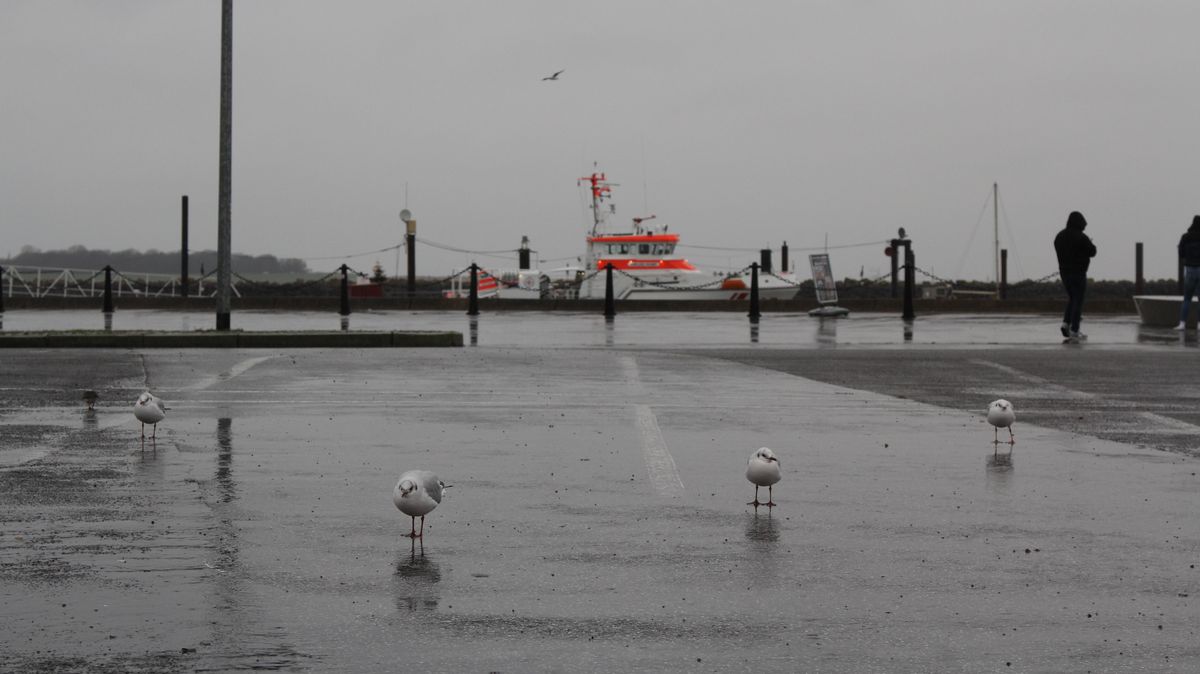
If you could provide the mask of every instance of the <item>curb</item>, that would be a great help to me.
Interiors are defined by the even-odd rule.
[[[379,332],[247,332],[237,331],[155,332],[149,331],[73,332],[62,331],[58,332],[28,332],[0,333],[0,349],[5,348],[403,348],[426,347],[463,347],[463,337],[461,332],[405,331]]]

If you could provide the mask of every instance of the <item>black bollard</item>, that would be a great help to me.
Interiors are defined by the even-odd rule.
[[[0,314],[4,314],[3,295],[3,286],[4,268],[0,265]]]
[[[789,270],[789,247],[785,240],[781,247],[781,272],[786,274]]]
[[[616,315],[615,308],[613,278],[613,267],[610,263],[606,268],[605,302],[604,309],[604,314],[606,318],[611,318]]]
[[[1007,288],[1008,284],[1007,277],[1007,273],[1008,249],[1001,249],[1000,254],[1000,271],[999,294],[999,300],[1007,300]]]
[[[1144,294],[1145,281],[1144,277],[1143,258],[1143,243],[1138,241],[1135,245],[1135,294]]]
[[[763,273],[772,273],[773,268],[772,263],[772,251],[769,249],[761,249],[760,254],[760,266]]]
[[[105,273],[103,301],[102,311],[110,315],[114,311],[112,299],[112,267],[107,265],[103,269]]]
[[[407,297],[411,300],[414,296],[416,291],[415,254],[415,244],[416,220],[408,220],[406,223],[407,230],[405,242],[407,266]]]
[[[912,320],[915,316],[913,307],[915,255],[909,246],[905,246],[904,290],[902,318],[907,321]]]
[[[759,267],[758,263],[751,263],[751,270],[750,308],[748,316],[751,322],[756,324],[759,320],[761,315],[759,303],[758,271]]]
[[[478,266],[473,262],[470,267],[470,283],[468,309],[467,315],[471,316],[479,316],[478,301]]]
[[[348,284],[348,275],[349,267],[344,264],[339,268],[342,274],[340,292],[340,309],[339,314],[342,316],[349,316],[351,312],[350,307]]]
[[[188,219],[189,215],[188,206],[188,196],[183,194],[181,202],[181,294],[182,298],[188,298],[189,294],[188,267]]]

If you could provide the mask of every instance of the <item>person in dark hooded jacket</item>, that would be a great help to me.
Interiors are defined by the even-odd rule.
[[[1086,339],[1086,335],[1080,332],[1082,308],[1087,282],[1087,271],[1092,257],[1096,255],[1097,250],[1090,238],[1084,233],[1087,223],[1083,215],[1076,210],[1069,214],[1066,226],[1055,236],[1054,245],[1059,265],[1060,275],[1068,297],[1061,330],[1063,336],[1074,341]]]
[[[1191,226],[1183,235],[1178,245],[1178,253],[1184,267],[1184,293],[1180,316],[1180,322],[1177,329],[1185,329],[1188,315],[1193,297],[1200,288],[1200,215],[1196,215],[1193,219]]]

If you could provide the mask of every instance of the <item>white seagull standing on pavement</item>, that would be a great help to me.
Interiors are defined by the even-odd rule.
[[[1012,425],[1015,421],[1015,412],[1010,402],[1004,399],[999,399],[991,402],[988,409],[987,418],[988,423],[994,426],[994,444],[999,444],[998,433],[999,428],[1008,428],[1010,435],[1009,445],[1015,444],[1015,437],[1012,431]]]
[[[781,480],[781,471],[779,462],[770,448],[762,447],[755,452],[749,459],[745,477],[756,486],[754,501],[747,504],[757,507],[762,504],[771,507],[776,505],[773,501],[773,485]],[[767,486],[769,491],[768,503],[761,503],[758,499],[758,491],[761,486]]]
[[[432,471],[414,470],[401,475],[393,491],[393,502],[400,511],[412,518],[412,531],[404,536],[412,538],[423,538],[424,516],[434,510],[441,501],[446,487]],[[421,528],[419,534],[416,528],[416,516],[421,516]]]
[[[169,408],[157,397],[146,391],[141,394],[133,407],[133,412],[136,419],[142,423],[141,434],[144,439],[144,425],[148,423],[152,424],[152,439],[156,437],[157,423],[165,419],[165,411]]]
[[[553,75],[542,78],[542,81],[559,81],[559,77],[566,69],[560,70],[554,73]]]

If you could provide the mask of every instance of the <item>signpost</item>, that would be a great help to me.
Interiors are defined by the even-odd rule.
[[[836,282],[832,272],[830,260],[827,253],[809,255],[817,302],[822,306],[809,311],[809,316],[847,316],[850,310],[836,306],[838,300]]]

